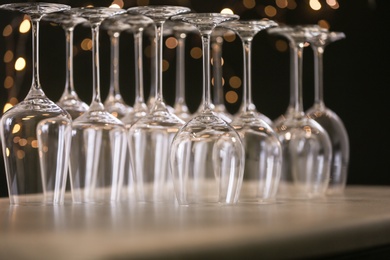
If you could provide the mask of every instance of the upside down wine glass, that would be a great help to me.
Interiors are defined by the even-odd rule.
[[[310,32],[319,30],[318,26],[313,25],[311,26],[281,26],[268,29],[269,33],[278,35],[287,38],[290,46],[290,102],[288,107],[286,113],[275,120],[274,127],[279,136],[282,147],[283,154],[282,173],[278,192],[280,197],[289,198],[293,197],[308,198],[322,197],[325,193],[329,183],[330,165],[332,154],[330,139],[325,129],[314,120],[307,117],[303,111],[302,92],[302,62],[304,45]]]
[[[51,13],[43,17],[43,20],[60,24],[65,32],[66,46],[66,77],[65,88],[63,93],[61,97],[57,102],[57,104],[68,112],[71,116],[73,120],[82,114],[88,109],[88,105],[79,98],[76,92],[74,87],[73,72],[73,40],[74,28],[79,24],[86,22],[84,18],[75,16],[64,12],[59,12],[55,13]]]
[[[84,8],[71,8],[70,13],[84,18],[88,20],[90,24],[92,33],[93,96],[89,109],[72,123],[72,139],[70,161],[71,183],[73,203],[101,203],[118,201],[123,180],[123,173],[126,143],[126,133],[124,124],[105,109],[100,97],[99,34],[99,30],[101,22],[108,17],[125,12],[124,10],[116,8],[96,7]]]
[[[150,89],[148,98],[146,102],[148,106],[150,110],[155,103],[158,90],[157,83],[156,75],[158,75],[156,62],[157,62],[155,50],[156,50],[156,38],[155,34],[156,34],[154,23],[152,26],[148,26],[145,31],[145,35],[149,38],[150,44]],[[172,34],[172,30],[170,20],[167,20],[164,24],[162,33],[161,38],[162,42],[164,37]],[[166,104],[167,107],[170,112],[172,112],[175,110],[170,105]]]
[[[127,24],[130,26],[130,30],[133,34],[134,42],[134,54],[135,76],[135,100],[133,106],[133,110],[126,115],[122,120],[125,124],[128,129],[139,119],[147,115],[149,111],[147,104],[145,102],[144,94],[143,61],[143,57],[142,52],[143,48],[143,33],[145,28],[153,24],[153,20],[148,17],[142,15],[128,14],[124,14],[117,18],[122,22]]]
[[[186,103],[185,94],[185,43],[187,34],[194,32],[197,30],[194,26],[187,23],[180,22],[176,22],[173,26],[173,34],[177,40],[176,55],[176,89],[174,107],[173,105],[174,112],[178,117],[187,122],[192,116]]]
[[[330,138],[332,145],[332,156],[329,185],[327,191],[328,194],[339,194],[343,193],[346,184],[349,160],[349,140],[347,131],[342,121],[339,116],[325,105],[323,96],[323,56],[325,47],[330,43],[345,38],[345,34],[341,32],[337,32],[321,31],[320,33],[316,32],[312,37],[308,37],[308,41],[312,47],[314,55],[315,79],[315,98],[313,106],[309,108],[306,112],[307,115],[317,121],[320,125],[324,127]]]
[[[252,41],[257,33],[268,28],[278,26],[273,20],[240,20],[226,23],[221,25],[237,33],[242,42],[243,48],[243,73],[243,99],[240,111],[234,118],[231,124],[241,136],[245,149],[245,163],[244,178],[240,196],[240,202],[256,202],[265,203],[275,200],[281,174],[282,160],[282,149],[276,133],[267,121],[273,122],[268,117],[258,112],[252,101],[251,92],[251,67]]]
[[[130,128],[129,135],[129,143],[131,160],[133,167],[133,175],[136,188],[137,200],[140,202],[174,202],[174,196],[169,164],[169,154],[173,137],[184,124],[182,120],[168,110],[163,100],[162,67],[162,47],[163,25],[166,20],[174,15],[182,13],[189,12],[189,8],[177,6],[141,6],[128,9],[128,12],[144,15],[150,18],[154,21],[155,29],[155,42],[156,80],[157,92],[156,99],[148,115],[140,119]]]
[[[215,204],[228,205],[235,204],[238,200],[243,177],[244,163],[244,150],[240,137],[233,127],[219,117],[213,110],[210,95],[210,36],[215,26],[224,22],[240,19],[237,15],[214,13],[193,13],[191,14],[184,14],[172,17],[172,19],[189,23],[195,25],[201,33],[203,54],[203,110],[188,122],[176,135],[173,141],[171,151],[171,163],[172,173],[177,200],[180,205],[203,204]]]
[[[126,25],[133,34],[134,42],[135,88],[135,99],[133,109],[124,116],[121,120],[125,125],[128,134],[132,125],[141,118],[146,116],[149,111],[144,99],[143,76],[142,36],[145,28],[153,23],[153,20],[145,16],[125,13],[109,18],[113,24],[121,24]],[[133,176],[130,157],[129,146],[127,145],[124,175],[122,199],[125,200],[133,200],[135,196]]]
[[[110,40],[110,51],[111,55],[110,74],[110,83],[109,92],[104,102],[104,106],[106,110],[117,118],[121,119],[131,111],[132,111],[132,107],[126,104],[122,96],[120,91],[119,72],[119,47],[120,36],[123,31],[130,29],[130,25],[122,23],[118,23],[116,19],[112,19],[108,18],[102,22],[101,28],[107,30]]]
[[[233,119],[233,115],[228,112],[224,103],[223,79],[222,72],[222,54],[223,40],[222,36],[229,33],[234,34],[232,31],[225,28],[221,26],[216,26],[213,30],[210,39],[212,59],[213,79],[212,77],[213,89],[213,101],[210,105],[213,110],[217,115],[228,123],[231,123]],[[195,115],[201,113],[203,110],[204,105],[202,100],[195,114]]]
[[[223,88],[224,84],[223,79],[222,61],[223,59],[222,55],[223,51],[223,43],[224,41],[223,36],[233,34],[235,33],[230,30],[227,30],[226,28],[218,26],[213,31],[211,35],[211,46],[212,56],[213,64],[212,62],[213,78],[213,102],[215,107],[214,111],[219,115],[226,121],[229,123],[231,123],[233,119],[233,115],[227,111],[224,100],[224,92]]]
[[[32,25],[32,82],[30,90],[24,100],[5,112],[1,118],[1,126],[0,130],[10,204],[62,204],[64,200],[65,187],[67,174],[70,134],[71,117],[66,111],[47,98],[41,86],[39,76],[39,22],[45,14],[69,9],[70,6],[60,4],[42,3],[16,3],[1,5],[0,9],[21,12],[28,15]]]

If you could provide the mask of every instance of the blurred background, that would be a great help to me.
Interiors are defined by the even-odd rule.
[[[196,0],[167,0],[163,1],[141,0],[87,1],[65,0],[52,2],[67,4],[73,7],[93,5],[98,6],[108,6],[115,4],[125,9],[135,6],[161,4],[188,6],[195,12],[220,12],[225,9],[239,15],[243,19],[257,19],[268,18],[284,24],[318,24],[332,31],[345,32],[346,38],[330,44],[325,48],[324,59],[324,88],[325,104],[337,114],[343,121],[349,134],[351,152],[347,185],[390,185],[390,174],[387,163],[390,143],[387,137],[388,130],[386,116],[389,111],[388,104],[390,83],[389,74],[389,50],[388,33],[390,32],[388,19],[389,1],[383,0]],[[274,120],[286,111],[289,100],[289,54],[288,43],[283,39],[272,36],[263,31],[256,35],[253,41],[252,76],[253,100],[259,111]],[[31,29],[23,14],[0,11],[0,108],[2,113],[23,99],[29,90],[31,82]],[[42,21],[40,25],[40,79],[43,90],[51,100],[58,101],[65,87],[65,35],[62,27]],[[242,44],[238,37],[230,36],[224,38],[222,55],[225,104],[229,112],[235,113],[241,104],[242,94]],[[92,93],[92,77],[91,36],[89,27],[78,25],[74,33],[74,81],[76,90],[82,100],[90,104]],[[187,36],[186,45],[186,101],[192,113],[198,108],[202,93],[202,65],[201,42],[198,34],[194,33]],[[120,87],[123,98],[131,106],[134,102],[134,66],[133,35],[124,31],[120,37]],[[164,39],[163,62],[163,91],[167,103],[172,106],[175,100],[176,46],[174,38],[168,34]],[[311,48],[305,48],[303,60],[303,100],[305,109],[310,107],[314,100],[314,83],[313,54]],[[110,79],[110,44],[107,32],[101,29],[100,38],[101,91],[103,100],[107,96]],[[150,76],[150,38],[144,36],[144,72],[145,98],[149,96]],[[0,196],[7,196],[7,187],[3,160],[0,159]],[[9,2],[0,0],[0,4]]]

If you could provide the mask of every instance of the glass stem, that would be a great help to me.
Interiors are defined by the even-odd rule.
[[[157,24],[155,26],[156,30],[155,34],[156,40],[155,54],[156,64],[156,72],[155,70],[156,76],[156,85],[157,89],[156,94],[156,102],[162,103],[163,101],[163,95],[162,66],[163,58],[162,54],[163,46],[163,23],[165,22],[160,21],[155,23]]]
[[[109,96],[117,97],[116,96],[120,94],[119,85],[119,38],[120,34],[119,32],[111,31],[113,32],[109,32],[111,44],[111,56],[110,77],[110,83]]]
[[[139,104],[144,103],[143,80],[143,71],[142,50],[142,31],[136,31],[134,34],[134,43],[135,67],[135,104]]]
[[[32,74],[32,89],[41,91],[41,86],[39,76],[39,22],[42,16],[34,17],[32,15],[31,19],[32,31],[32,61],[33,65]]]
[[[253,103],[252,104],[251,83],[251,57],[252,39],[246,39],[244,40],[243,41],[243,60],[244,66],[243,70],[244,74],[243,81],[243,111],[241,112],[245,112],[250,111],[250,107]]]
[[[223,94],[222,73],[222,66],[221,62],[222,58],[222,41],[218,42],[218,36],[214,37],[212,37],[212,44],[213,66],[214,89],[213,94],[214,92],[214,105],[221,105],[224,103],[223,100]]]
[[[74,27],[69,27],[67,28],[63,28],[65,29],[66,47],[66,57],[67,61],[66,66],[67,64],[66,71],[66,80],[65,87],[64,96],[71,94],[71,95],[75,94],[74,88],[73,75],[73,37]]]
[[[290,107],[294,109],[295,113],[297,113],[297,116],[302,116],[304,112],[303,113],[302,92],[302,72],[303,50],[303,43],[296,43],[291,40],[290,43],[290,67],[291,65],[290,74]]]
[[[178,33],[176,37],[178,41],[178,43],[176,53],[177,54],[176,61],[176,66],[177,70],[176,75],[176,91],[175,104],[185,104],[185,42],[186,34],[182,33]]]
[[[156,91],[157,81],[156,83],[157,78],[156,73],[157,75],[156,65],[157,61],[156,50],[156,40],[155,36],[151,36],[150,38],[151,46],[151,64],[150,81],[151,79],[150,85],[150,89],[149,96],[148,100],[152,100],[156,98]],[[154,105],[152,104],[147,104],[150,105]]]
[[[101,102],[100,87],[100,74],[99,53],[99,31],[100,23],[92,23],[91,25],[92,39],[92,61],[93,69],[92,67],[93,75],[93,90],[92,105],[102,106]]]
[[[322,105],[324,105],[323,98],[323,56],[324,48],[325,47],[312,45],[313,47],[314,59],[315,79],[314,77],[315,85],[315,104]]]
[[[211,111],[212,109],[211,97],[210,88],[210,34],[202,34],[201,36],[202,40],[203,62],[203,111]]]

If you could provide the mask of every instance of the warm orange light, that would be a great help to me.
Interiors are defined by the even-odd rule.
[[[253,9],[256,5],[256,4],[255,0],[243,0],[243,4],[245,8],[249,9]]]
[[[237,102],[238,98],[238,94],[234,91],[229,91],[225,94],[225,98],[228,103],[233,104]]]
[[[312,9],[316,11],[320,10],[322,6],[321,7],[321,3],[317,0],[310,0],[309,4]]]
[[[229,83],[232,88],[237,88],[241,87],[242,82],[240,78],[236,76],[232,76],[229,80]]]
[[[164,59],[162,62],[162,69],[164,72],[168,70],[170,65],[168,61]]]
[[[278,7],[284,9],[282,8],[286,8],[288,5],[288,1],[286,0],[276,0],[275,2]]]
[[[117,8],[123,8],[124,4],[123,0],[115,0],[112,2],[112,6],[115,5],[119,7]]]
[[[6,103],[3,109],[3,113],[4,113],[8,110],[14,106],[10,103]]]
[[[84,51],[88,51],[92,49],[92,40],[88,38],[85,38],[81,43],[80,45],[81,47]]]
[[[222,9],[220,13],[225,14],[234,14],[234,12],[229,8],[225,8],[223,9]]]
[[[30,30],[31,26],[30,21],[28,19],[24,19],[20,25],[19,28],[19,32],[22,33],[26,33]]]
[[[4,27],[3,34],[1,34],[5,37],[7,37],[11,35],[13,31],[12,26],[10,25],[8,25]]]
[[[7,76],[4,81],[4,87],[7,89],[11,88],[11,86],[12,88],[14,84],[14,80],[13,77],[9,76]]]
[[[202,56],[202,52],[201,48],[197,47],[193,47],[190,52],[191,57],[195,59],[200,59]]]
[[[168,37],[165,42],[166,47],[170,49],[173,49],[177,47],[178,43],[177,39],[174,37]]]
[[[11,50],[7,50],[4,55],[3,61],[6,63],[7,63],[11,62],[14,56],[13,52]]]
[[[280,52],[284,52],[288,50],[288,45],[286,41],[282,40],[277,40],[275,43],[275,48]]]
[[[269,5],[265,7],[264,10],[265,14],[269,17],[274,17],[277,13],[277,12],[276,8],[270,5]]]
[[[16,60],[14,68],[16,69],[14,70],[20,71],[24,69],[26,65],[26,62],[24,58],[20,57]]]
[[[329,23],[325,20],[319,20],[318,23],[319,26],[326,29],[329,29],[330,27]]]

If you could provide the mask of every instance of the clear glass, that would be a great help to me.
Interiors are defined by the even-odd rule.
[[[94,7],[88,8],[71,8],[70,13],[84,18],[88,20],[90,24],[92,33],[92,42],[93,46],[92,51],[93,92],[92,101],[88,110],[82,115],[72,122],[72,140],[71,147],[70,164],[72,196],[74,203],[106,203],[118,201],[120,198],[120,193],[123,181],[123,174],[126,144],[126,132],[124,124],[118,119],[108,112],[101,101],[100,90],[99,42],[99,30],[101,22],[107,18],[121,13],[126,11],[116,8]]]
[[[180,22],[176,22],[173,26],[173,33],[178,42],[176,49],[176,83],[175,102],[173,107],[174,109],[174,113],[180,118],[185,121],[188,121],[192,116],[186,103],[185,94],[185,43],[188,33],[198,32],[195,26],[186,23]]]
[[[157,92],[157,81],[156,77],[157,73],[157,67],[156,62],[157,62],[155,50],[156,50],[156,41],[155,32],[156,34],[154,23],[153,26],[148,26],[145,31],[145,33],[149,39],[151,48],[150,57],[151,58],[150,63],[150,89],[148,98],[146,102],[149,109],[151,109],[153,106],[156,100]],[[164,23],[162,37],[165,37],[172,34],[173,33],[171,25],[170,20],[168,20]],[[174,113],[174,108],[168,104],[163,100],[164,101],[167,108],[171,113]]]
[[[302,95],[302,67],[303,49],[310,30],[318,30],[319,26],[281,26],[268,29],[268,33],[279,35],[286,38],[289,42],[290,50],[290,102],[285,114],[279,117],[274,123],[274,127],[279,136],[283,151],[283,160],[281,178],[277,197],[286,198],[297,197],[306,198],[315,198],[324,196],[328,187],[330,171],[330,164],[332,155],[332,151],[330,139],[325,129],[314,120],[307,117],[303,110]]]
[[[214,112],[210,96],[210,36],[216,25],[225,22],[240,19],[237,15],[214,13],[194,13],[175,16],[170,19],[186,22],[195,25],[201,33],[203,54],[203,110],[186,124],[176,135],[173,140],[171,152],[171,166],[177,200],[180,205],[206,204],[229,205],[237,203],[243,178],[245,153],[239,134],[227,122],[223,120]]]
[[[128,9],[128,12],[144,15],[150,18],[154,21],[155,29],[155,36],[156,82],[157,90],[156,99],[148,115],[140,119],[130,128],[129,135],[129,143],[131,160],[133,167],[133,175],[136,188],[137,200],[140,202],[174,202],[174,196],[169,164],[169,154],[171,147],[171,143],[174,136],[184,124],[184,121],[179,118],[168,110],[163,100],[162,67],[162,47],[163,25],[165,21],[173,15],[182,13],[189,12],[189,8],[177,6],[141,6]]]
[[[267,203],[275,201],[281,174],[282,162],[282,150],[280,142],[276,133],[264,117],[270,121],[270,119],[257,111],[251,96],[251,67],[252,45],[253,39],[257,33],[268,28],[278,26],[273,20],[240,20],[222,24],[221,26],[234,31],[241,39],[243,46],[243,99],[240,111],[234,118],[231,124],[241,136],[245,149],[245,163],[244,178],[239,201],[242,202],[252,202]]]
[[[77,118],[87,110],[89,106],[79,98],[76,92],[74,87],[73,72],[73,40],[74,30],[77,25],[87,22],[84,18],[79,17],[69,14],[62,12],[58,12],[56,13],[51,13],[43,17],[43,20],[55,23],[60,24],[65,32],[66,46],[66,75],[65,88],[63,93],[61,97],[57,102],[57,104],[68,112],[71,116],[73,120]]]
[[[145,29],[149,26],[153,24],[153,20],[148,17],[140,15],[129,14],[125,14],[120,17],[121,21],[129,25],[130,29],[134,36],[134,54],[135,76],[135,99],[132,111],[125,116],[122,120],[125,124],[128,129],[139,119],[147,115],[149,111],[147,104],[145,102],[144,94],[143,61],[143,57],[142,53],[143,49],[143,33]]]
[[[123,24],[129,27],[128,30],[132,32],[134,37],[134,50],[135,84],[135,99],[133,109],[121,119],[125,126],[128,134],[132,125],[141,118],[146,116],[149,111],[144,98],[143,75],[143,70],[142,41],[144,29],[152,24],[153,20],[145,16],[132,14],[122,14],[111,18],[118,24]],[[127,146],[126,153],[126,157],[122,195],[122,200],[131,201],[135,198],[134,184],[131,163],[129,146]]]
[[[330,180],[327,192],[329,194],[342,194],[345,188],[347,179],[349,159],[349,140],[347,131],[342,121],[339,116],[325,105],[323,95],[323,56],[325,47],[330,43],[345,38],[345,34],[341,32],[331,32],[322,30],[321,32],[313,32],[312,37],[308,37],[308,41],[312,47],[314,55],[315,79],[315,98],[313,106],[308,109],[306,113],[309,117],[317,121],[320,125],[324,127],[330,138],[332,145],[332,158],[330,174]]]
[[[110,40],[110,53],[111,57],[110,70],[110,85],[108,94],[104,102],[105,109],[114,116],[121,119],[134,109],[125,103],[122,96],[120,91],[119,70],[120,59],[119,54],[120,46],[119,44],[120,40],[120,36],[122,32],[130,29],[129,25],[119,22],[114,15],[114,19],[110,18],[107,19],[102,22],[101,29],[107,30]]]
[[[222,36],[229,33],[233,34],[234,32],[225,28],[220,26],[216,26],[212,32],[210,39],[211,43],[212,62],[213,76],[212,82],[213,84],[213,97],[212,110],[220,117],[227,122],[231,123],[233,119],[233,115],[227,111],[224,101],[223,81],[222,70],[222,58],[223,40]],[[194,116],[202,112],[204,106],[203,99],[197,110],[194,114]]]
[[[227,122],[231,123],[233,119],[233,114],[229,113],[225,105],[224,96],[223,85],[223,72],[222,68],[223,50],[223,36],[226,35],[233,34],[233,32],[222,27],[216,27],[211,35],[211,46],[212,56],[213,64],[212,62],[213,76],[213,95],[214,107],[215,105],[214,111],[223,118]]]
[[[242,102],[237,114],[248,111],[252,111],[258,117],[265,121],[268,125],[272,126],[273,124],[272,120],[268,117],[262,113],[257,110],[256,106],[253,101],[252,94],[252,60],[251,62],[252,54],[252,44],[253,38],[256,34],[262,30],[273,27],[277,26],[277,23],[271,20],[249,20],[245,21],[241,20],[242,21],[234,22],[230,23],[229,28],[236,32],[240,37],[242,41],[243,45],[244,57],[244,80],[243,84],[248,86],[246,88],[244,87],[243,93]]]
[[[68,113],[48,98],[42,89],[39,77],[39,23],[43,15],[53,12],[61,11],[70,8],[70,6],[60,4],[40,3],[13,3],[1,5],[0,9],[21,12],[29,16],[32,26],[32,82],[30,90],[25,99],[4,113],[0,120],[1,126],[0,130],[10,204],[24,205],[39,204],[63,204],[64,196],[68,165],[68,155],[71,117]]]

